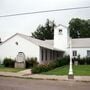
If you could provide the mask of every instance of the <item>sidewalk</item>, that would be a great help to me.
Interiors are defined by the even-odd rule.
[[[0,76],[9,77],[23,78],[30,78],[28,79],[32,78],[30,79],[36,79],[49,80],[59,80],[66,81],[71,79],[68,79],[68,76],[63,76],[49,75],[35,74],[31,74],[30,71],[30,69],[26,69],[28,70],[21,71],[17,73],[7,72],[0,72]],[[73,82],[74,81],[86,81],[90,82],[90,76],[74,76]]]

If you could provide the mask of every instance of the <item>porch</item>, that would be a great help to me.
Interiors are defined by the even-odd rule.
[[[40,47],[40,60],[41,64],[43,64],[51,62],[59,58],[63,57],[64,52],[55,50],[48,49],[46,48]]]

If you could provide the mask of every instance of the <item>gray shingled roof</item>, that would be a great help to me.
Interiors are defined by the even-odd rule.
[[[53,49],[53,40],[41,40],[33,38],[30,36],[25,35],[23,34],[17,33],[15,34],[9,38],[4,41],[5,42],[0,43],[0,45],[2,45],[9,40],[15,36],[18,35],[23,38],[39,46],[50,49]]]
[[[24,35],[22,34],[18,34],[21,36],[25,38],[26,39],[27,39],[35,44],[36,44],[42,47],[50,49],[55,49],[54,46],[54,40],[43,40],[45,41],[37,39],[36,39],[29,36]],[[90,38],[80,38],[76,39],[72,39],[72,47],[75,48],[90,48]]]
[[[90,38],[81,38],[77,39],[72,39],[72,47],[75,48],[90,48]]]
[[[41,40],[33,38],[30,36],[25,35],[18,33],[17,34],[23,38],[24,38],[33,43],[39,46],[50,49],[53,49],[53,40]]]
[[[30,37],[32,36],[23,35],[25,34],[16,33],[16,34],[12,36],[6,40],[2,43],[1,44],[1,45],[8,41],[10,39],[17,35],[18,35],[23,38],[39,46],[50,49],[55,50],[54,45],[54,40],[41,40]],[[72,47],[75,48],[90,48],[90,38],[81,38],[77,39],[72,39]]]

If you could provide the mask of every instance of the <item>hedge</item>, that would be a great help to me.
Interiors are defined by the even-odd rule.
[[[28,58],[25,60],[26,68],[31,68],[38,65],[37,58],[35,58],[31,57],[33,58]]]
[[[85,65],[90,65],[90,57],[85,57],[87,58],[73,58],[73,64],[75,61],[79,61],[78,62],[79,65],[83,65],[87,64]]]
[[[39,65],[35,67],[32,68],[32,73],[37,73],[46,72],[55,68],[60,67],[66,65],[70,64],[69,63],[69,57],[67,56],[63,57],[65,58],[57,59],[57,60],[52,62],[48,64],[43,65]]]
[[[5,67],[14,67],[15,62],[16,61],[10,58],[5,58],[3,63]]]

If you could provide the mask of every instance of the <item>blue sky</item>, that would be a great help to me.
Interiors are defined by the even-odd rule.
[[[69,21],[74,17],[74,18],[78,17],[79,18],[86,19],[90,19],[90,9],[83,9],[81,10],[65,11],[60,12],[44,13],[40,14],[36,14],[20,16],[8,17],[0,18],[0,38],[1,36],[2,40],[4,40],[14,34],[18,32],[21,33],[29,35],[31,35],[31,33],[35,31],[39,24],[43,24],[45,23],[47,18],[51,20],[55,20],[55,23],[58,24],[62,24],[68,26]],[[0,15],[14,14],[17,13],[30,12],[37,11],[48,10],[64,8],[78,7],[89,6],[90,4],[90,0],[0,0]]]

